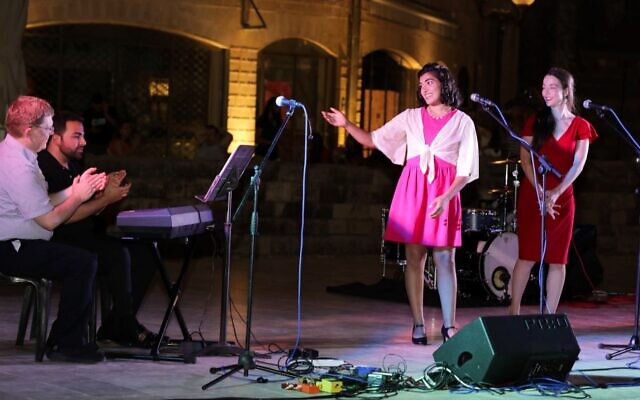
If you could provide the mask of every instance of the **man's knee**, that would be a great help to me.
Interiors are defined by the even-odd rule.
[[[98,248],[98,260],[100,269],[105,271],[103,273],[114,268],[122,268],[129,269],[130,261],[130,254],[126,247],[117,241],[103,240]]]
[[[75,254],[74,257],[75,261],[74,263],[76,267],[75,269],[77,274],[82,276],[89,280],[95,279],[98,267],[98,259],[95,254],[85,250],[79,249],[74,249]]]

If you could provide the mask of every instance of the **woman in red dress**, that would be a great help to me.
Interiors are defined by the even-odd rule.
[[[541,260],[540,229],[541,210],[544,210],[545,218],[546,243],[543,261],[549,265],[546,281],[546,312],[555,313],[559,302],[565,279],[569,246],[572,237],[575,206],[572,184],[582,171],[586,161],[590,142],[598,138],[595,130],[587,120],[575,115],[574,82],[573,76],[566,70],[552,67],[543,79],[542,94],[546,106],[525,124],[522,136],[539,154],[543,155],[561,174],[561,179],[549,172],[546,176],[546,191],[542,193],[542,179],[538,169],[538,163],[527,150],[521,147],[521,164],[527,180],[522,186],[518,203],[519,228],[518,232],[519,258],[515,265],[511,282],[511,301],[510,314],[515,315],[520,313],[521,299],[529,278],[533,265]]]

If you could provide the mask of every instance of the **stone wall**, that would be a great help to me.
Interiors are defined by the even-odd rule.
[[[228,52],[228,70],[218,79],[228,85],[225,102],[226,127],[234,136],[231,151],[239,144],[254,143],[254,121],[258,82],[257,59],[261,50],[278,41],[295,38],[317,46],[336,60],[338,79],[335,90],[339,98],[331,99],[336,106],[343,107],[347,102],[345,66],[349,56],[347,49],[351,0],[324,0],[320,2],[305,2],[297,0],[264,0],[256,4],[267,26],[259,29],[247,28],[242,25],[242,1],[234,0],[29,0],[27,28],[66,24],[103,24],[133,26],[181,35]],[[483,22],[475,6],[464,0],[440,2],[434,7],[397,0],[363,0],[362,7],[361,39],[359,59],[373,52],[382,50],[397,58],[404,68],[414,71],[427,62],[438,61],[445,62],[456,75],[463,66],[469,73],[469,91],[485,93],[493,86],[494,75],[488,71],[495,70],[493,53],[494,33],[492,28]],[[502,69],[501,85],[510,95],[515,93],[517,85],[515,41],[506,39],[504,43],[506,69]],[[517,37],[510,27],[504,34],[508,39]],[[250,15],[255,18],[255,11],[249,10]]]
[[[393,191],[399,167],[375,168],[349,165],[312,163],[308,165],[306,191],[305,254],[365,254],[379,252],[381,228],[380,214],[382,208],[387,206]],[[108,171],[124,168],[133,184],[130,196],[118,205],[119,210],[168,207],[197,204],[194,195],[205,193],[212,179],[222,166],[222,162],[214,164],[183,159],[119,158],[95,156],[87,159],[87,166],[94,165]],[[297,254],[299,248],[302,190],[302,163],[268,162],[262,175],[259,190],[258,216],[259,254]],[[249,224],[252,208],[251,191],[248,200],[243,206],[233,225],[233,249],[240,254],[248,254],[250,237]],[[252,164],[245,172],[240,185],[233,193],[234,213],[246,189],[253,172]],[[226,202],[213,202],[212,206],[217,226],[222,229],[225,218]],[[107,214],[111,222],[116,211],[112,210]]]
[[[380,254],[381,209],[389,204],[400,168],[387,163],[371,166],[313,163],[308,165],[304,246],[304,254],[346,255],[355,254]],[[576,185],[577,213],[575,223],[595,225],[597,229],[597,255],[604,268],[604,281],[599,287],[616,291],[632,291],[635,283],[636,263],[640,234],[638,223],[638,203],[634,192],[638,179],[633,162],[590,160]],[[223,163],[209,163],[179,159],[125,158],[97,157],[86,160],[88,165],[97,165],[107,170],[126,168],[134,185],[130,197],[119,205],[120,209],[153,208],[195,204],[194,195],[204,193]],[[283,254],[294,255],[299,251],[302,187],[302,163],[268,162],[262,176],[259,194],[258,254],[267,255]],[[233,254],[248,254],[250,241],[249,223],[252,205],[250,198],[233,224]],[[483,174],[478,191],[501,186],[503,176],[499,169],[484,163],[482,167]],[[245,172],[241,185],[233,192],[234,212],[254,170],[250,166]],[[221,229],[225,216],[225,202],[212,203],[217,226]],[[463,200],[471,198],[471,193],[463,193]]]
[[[597,253],[604,270],[604,281],[601,286],[606,289],[632,292],[635,287],[638,254],[640,242],[640,231],[638,215],[638,198],[635,193],[639,183],[637,168],[634,162],[625,160],[609,161],[590,159],[575,186],[576,192],[576,224],[591,224],[596,226],[598,235],[597,246]]]

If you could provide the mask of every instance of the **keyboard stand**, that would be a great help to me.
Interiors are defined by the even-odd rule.
[[[200,342],[194,342],[191,338],[178,304],[179,299],[182,289],[183,281],[188,270],[195,246],[196,236],[189,236],[181,238],[184,244],[184,252],[182,264],[179,274],[175,282],[171,282],[162,258],[158,249],[158,239],[123,237],[122,240],[138,240],[153,246],[157,267],[168,296],[169,301],[158,334],[158,339],[148,354],[140,353],[141,348],[132,348],[131,352],[107,349],[104,355],[111,359],[118,358],[161,361],[174,361],[188,363],[195,363],[197,350],[201,348]],[[183,338],[182,340],[171,340],[163,342],[162,338],[165,336],[171,315],[175,313]],[[163,348],[178,348],[183,353],[160,353]]]

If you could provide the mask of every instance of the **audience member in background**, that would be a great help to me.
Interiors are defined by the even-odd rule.
[[[148,285],[155,271],[153,262],[137,262],[132,266],[129,250],[123,246],[120,239],[108,236],[96,229],[94,217],[106,207],[121,200],[127,196],[131,187],[130,183],[122,184],[127,172],[122,170],[108,174],[105,188],[77,209],[66,222],[54,230],[52,241],[82,248],[96,254],[98,258],[98,276],[105,281],[112,298],[113,306],[110,313],[103,319],[104,323],[98,331],[98,339],[102,341],[111,340],[121,345],[147,347],[153,344],[157,336],[144,328],[137,320],[135,316]],[[53,117],[54,133],[49,141],[46,149],[38,154],[38,161],[48,185],[48,192],[54,195],[66,189],[76,176],[80,175],[84,169],[80,165],[86,144],[81,116],[63,111]]]
[[[263,111],[256,121],[256,143],[257,145],[255,154],[262,156],[265,156],[276,135],[276,134],[282,123],[281,109],[276,104],[276,97],[274,96],[268,100]],[[275,160],[279,159],[279,153],[277,143],[270,156],[270,160]]]
[[[128,155],[134,152],[139,143],[138,137],[135,134],[132,122],[128,120],[123,120],[120,124],[118,131],[109,144],[107,150],[107,154],[115,156],[121,156]]]
[[[90,107],[83,113],[84,121],[84,126],[86,134],[86,151],[92,154],[101,155],[106,154],[108,145],[111,141],[116,129],[118,125],[117,117],[115,111],[105,100],[101,94],[97,93],[92,96]]]
[[[96,344],[87,342],[87,326],[94,295],[93,291],[97,264],[96,256],[85,250],[49,241],[55,228],[69,219],[90,198],[105,187],[106,174],[95,174],[95,168],[90,168],[80,175],[71,178],[67,198],[54,204],[48,195],[46,182],[37,164],[37,152],[43,150],[53,130],[53,109],[45,100],[28,96],[21,96],[9,106],[6,116],[7,135],[0,145],[0,260],[0,271],[10,275],[34,278],[44,278],[62,282],[57,318],[51,328],[47,344],[46,356],[51,360],[74,362],[98,362],[104,358]]]
[[[228,156],[228,148],[233,138],[231,134],[218,128],[216,125],[211,124],[209,125],[205,125],[204,129],[196,133],[197,146],[196,155],[197,160],[214,161],[225,160]]]

